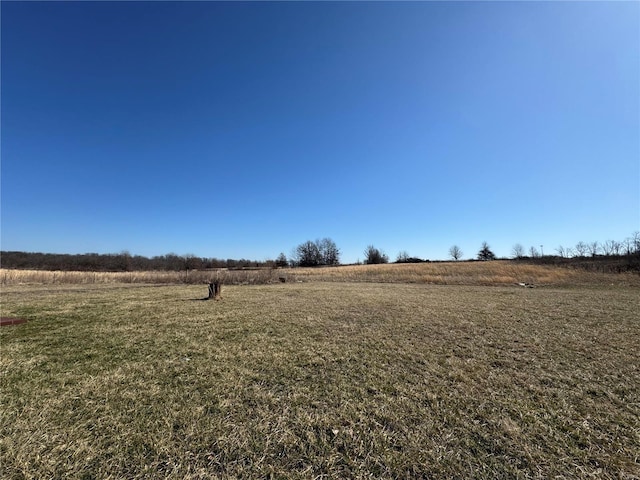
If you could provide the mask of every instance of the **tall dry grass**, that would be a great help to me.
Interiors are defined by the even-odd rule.
[[[149,284],[196,284],[205,283],[216,280],[221,280],[225,283],[237,285],[246,284],[267,284],[277,279],[272,269],[240,270],[231,270],[223,269],[208,271],[191,271],[187,272],[165,271],[113,272],[52,271],[0,269],[0,284],[5,285],[32,284],[101,284],[124,283]]]
[[[623,274],[607,274],[566,268],[550,265],[534,265],[508,261],[491,261],[489,262],[436,262],[413,264],[394,264],[360,265],[320,268],[307,268],[283,269],[279,274],[290,275],[299,281],[353,281],[397,283],[421,283],[441,285],[506,285],[525,283],[538,286],[551,285],[619,284],[640,286],[640,276],[629,273]]]
[[[506,261],[485,262],[440,262],[409,264],[358,265],[318,268],[299,268],[236,270],[220,269],[216,270],[180,272],[171,271],[119,272],[93,272],[22,270],[0,269],[0,284],[5,285],[30,284],[98,284],[121,283],[156,284],[198,284],[220,279],[226,284],[240,285],[277,283],[282,279],[288,282],[306,282],[313,281],[346,282],[416,283],[442,285],[509,285],[525,283],[537,286],[552,285],[574,285],[607,284],[640,286],[640,276],[632,273],[612,274],[565,268],[551,265],[535,265]]]

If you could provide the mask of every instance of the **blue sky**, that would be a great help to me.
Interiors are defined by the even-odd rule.
[[[401,249],[421,258],[447,259],[449,246],[459,244],[466,258],[474,257],[485,240],[498,256],[509,256],[514,243],[544,248],[545,253],[583,241],[622,240],[640,228],[640,3],[636,2],[104,2],[1,2],[1,249],[67,253],[193,254],[204,257],[270,259],[306,241],[329,236],[339,245],[344,263],[362,259],[365,247],[371,243],[394,258]]]

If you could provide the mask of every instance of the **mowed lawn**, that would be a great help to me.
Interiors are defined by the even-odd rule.
[[[29,323],[0,328],[0,386],[1,390],[0,477],[5,478],[471,478],[636,478],[640,477],[640,291],[636,287],[602,286],[566,288],[539,288],[312,282],[256,286],[224,286],[221,302],[199,300],[207,295],[206,286],[75,285],[11,286],[2,287],[2,316],[27,318]]]

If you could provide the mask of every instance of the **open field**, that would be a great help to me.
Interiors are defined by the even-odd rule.
[[[539,286],[602,285],[631,285],[640,286],[640,274],[631,272],[612,274],[547,265],[537,265],[514,261],[492,261],[488,262],[436,262],[409,264],[354,265],[319,268],[268,268],[243,270],[167,271],[97,272],[24,270],[0,269],[0,284],[5,285],[34,284],[102,284],[117,283],[172,284],[176,283],[201,284],[214,279],[222,279],[226,284],[247,285],[277,283],[281,277],[290,282],[324,281],[329,282],[353,282],[418,283],[440,285],[511,285],[522,282]]]
[[[223,279],[228,284],[266,284],[278,281],[275,269],[263,269],[241,270],[232,270],[222,269],[206,271],[147,271],[113,272],[59,271],[8,269],[0,269],[0,284],[5,285],[36,284],[174,284],[182,283],[187,284],[201,284],[218,279]]]
[[[296,279],[304,281],[320,280],[325,281],[367,282],[408,283],[420,283],[438,285],[511,285],[522,282],[540,286],[601,285],[631,285],[640,286],[640,274],[629,272],[622,274],[608,274],[578,269],[564,268],[551,265],[535,265],[523,262],[503,260],[486,262],[433,262],[413,264],[394,264],[360,265],[320,268],[306,268],[284,269],[284,273],[289,273]]]
[[[27,324],[0,328],[0,385],[3,412],[0,424],[0,477],[7,478],[640,478],[640,423],[640,296],[636,287],[606,286],[533,288],[360,283],[311,282],[248,286],[225,286],[221,302],[199,301],[207,294],[205,285],[22,285],[2,287],[2,316],[28,318]]]

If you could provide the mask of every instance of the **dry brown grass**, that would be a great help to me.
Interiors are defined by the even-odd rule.
[[[28,318],[29,323],[0,329],[0,390],[3,396],[0,423],[0,477],[9,479],[50,478],[212,479],[217,478],[576,478],[631,479],[639,477],[640,427],[639,323],[640,297],[636,287],[602,286],[528,289],[494,286],[311,282],[279,285],[227,286],[222,302],[197,301],[207,293],[205,286],[83,285],[20,285],[3,287],[2,315]]]
[[[221,280],[227,284],[243,285],[270,283],[277,279],[274,269],[264,269],[250,270],[232,270],[222,269],[207,271],[191,271],[187,272],[165,271],[102,272],[61,271],[0,269],[0,284],[5,285],[36,284],[176,284],[184,283],[189,284],[201,284],[216,280]]]
[[[408,264],[357,265],[320,268],[299,268],[239,270],[222,269],[209,271],[169,272],[156,271],[140,272],[72,272],[0,269],[0,284],[5,285],[30,284],[101,284],[124,283],[161,284],[200,284],[221,278],[225,284],[241,285],[278,283],[280,276],[290,282],[326,281],[339,282],[417,283],[439,285],[511,285],[522,282],[538,286],[599,285],[629,285],[640,286],[640,275],[632,273],[611,274],[543,265],[534,265],[508,261],[486,262],[440,262]]]
[[[489,262],[436,262],[413,264],[390,264],[346,266],[322,268],[299,268],[282,270],[280,274],[288,274],[301,281],[311,281],[315,280],[348,282],[357,281],[395,283],[420,283],[438,285],[511,285],[522,282],[539,286],[584,285],[602,284],[631,285],[640,286],[640,275],[628,273],[624,274],[606,274],[552,266],[527,264],[510,261],[493,261]]]

